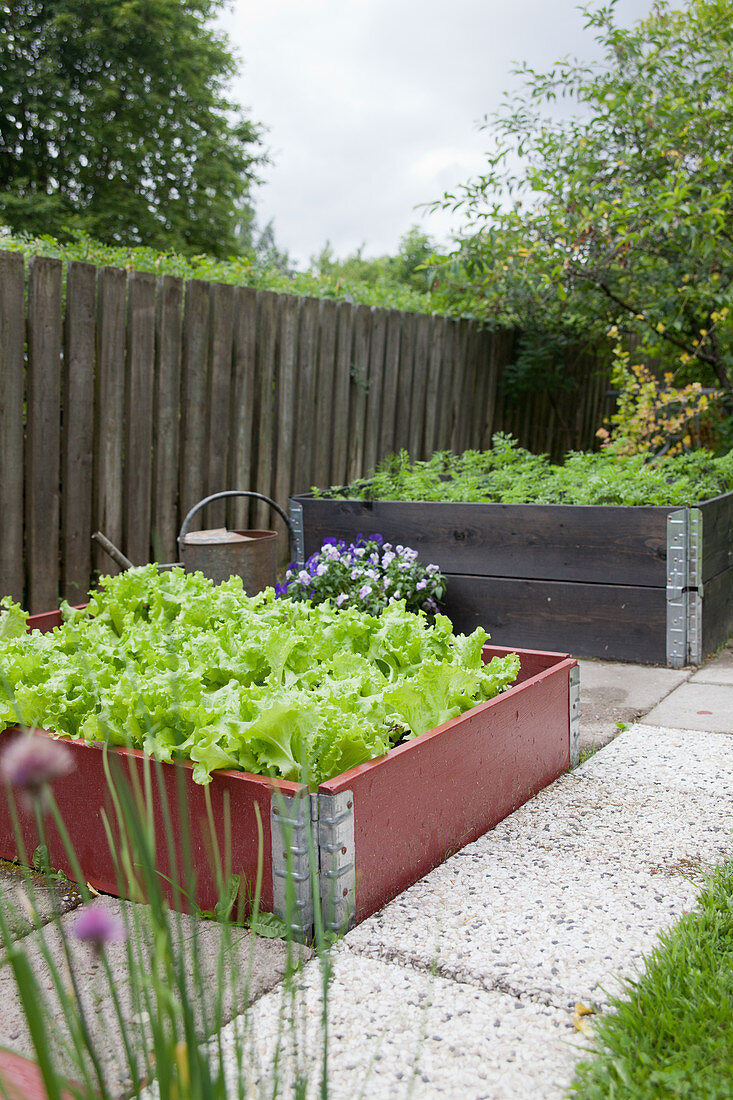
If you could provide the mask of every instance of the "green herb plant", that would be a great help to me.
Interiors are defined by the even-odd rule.
[[[733,451],[717,457],[704,450],[650,459],[645,454],[634,454],[569,452],[562,464],[552,464],[545,455],[534,455],[520,447],[509,434],[496,433],[488,451],[469,450],[458,455],[438,451],[427,461],[412,461],[406,450],[385,459],[368,478],[357,480],[344,488],[314,489],[315,495],[351,499],[606,505],[687,505],[733,490]]]
[[[259,834],[259,865],[249,898],[250,932],[229,921],[243,918],[241,893],[234,891],[226,840],[231,823],[218,835],[210,810],[205,825],[219,894],[217,936],[210,935],[188,899],[195,899],[197,878],[184,788],[180,769],[175,794],[169,799],[159,763],[145,757],[142,778],[132,768],[129,776],[113,753],[101,753],[111,809],[100,813],[116,872],[118,895],[131,899],[112,908],[94,900],[51,787],[74,768],[68,748],[30,730],[0,747],[0,798],[7,799],[21,865],[27,869],[31,858],[25,843],[29,813],[35,822],[36,858],[53,881],[49,857],[67,866],[83,900],[79,910],[62,915],[55,890],[50,892],[54,908],[51,925],[35,936],[33,953],[13,930],[19,925],[16,897],[0,896],[0,949],[14,976],[30,1039],[49,1100],[67,1097],[102,1100],[123,1094],[202,1100],[282,1095],[282,1052],[297,1049],[301,1008],[296,976],[304,955],[290,937],[287,943],[283,982],[284,1007],[275,1038],[271,1065],[261,1067],[248,1017],[258,928],[272,923],[271,915],[260,912],[263,845],[262,823],[256,812]],[[321,963],[325,997],[330,970],[317,897],[314,947]],[[37,876],[25,870],[24,887],[29,912],[39,912]],[[285,930],[293,923],[294,892],[291,879],[287,880]],[[93,996],[89,990],[89,952],[96,961]],[[161,851],[165,853],[170,876],[160,872]],[[229,1018],[239,1015],[238,1026],[222,1032]],[[250,1087],[259,1074],[267,1084]],[[70,758],[59,766],[59,752]]]

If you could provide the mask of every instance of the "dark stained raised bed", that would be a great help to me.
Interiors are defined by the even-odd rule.
[[[733,492],[688,508],[611,506],[373,501],[321,499],[305,493],[291,499],[291,520],[299,530],[303,557],[318,549],[327,535],[350,539],[359,533],[380,532],[387,540],[416,548],[422,560],[437,563],[449,579],[444,610],[459,632],[485,626],[494,643],[567,650],[575,655],[674,666],[697,663],[733,634]]]
[[[321,785],[314,795],[302,786],[235,771],[216,771],[208,789],[192,782],[190,765],[160,764],[180,862],[183,826],[179,814],[178,779],[182,774],[192,859],[197,875],[197,904],[211,910],[218,898],[212,864],[211,819],[222,848],[227,814],[231,822],[230,868],[253,886],[256,877],[259,845],[255,805],[259,807],[263,831],[262,907],[286,916],[285,885],[289,850],[298,908],[292,927],[299,936],[310,935],[314,906],[307,834],[312,827],[321,897],[329,926],[336,929],[364,919],[455,852],[488,830],[565,771],[577,758],[579,689],[577,663],[563,654],[519,650],[521,669],[517,683],[507,691],[439,727]],[[76,765],[72,774],[55,785],[54,792],[88,882],[100,891],[120,893],[103,825],[103,809],[111,810],[101,747],[67,740]],[[170,877],[164,808],[153,782],[153,807],[160,871]],[[11,859],[18,855],[7,800],[0,790],[0,857]],[[128,772],[144,776],[145,758],[138,750],[110,749]],[[48,826],[51,865],[72,873],[58,834]],[[24,842],[30,854],[38,843],[32,813],[22,814]],[[60,623],[59,613],[32,617],[28,627],[49,630]],[[507,648],[485,647],[484,660],[507,654]],[[4,743],[21,733],[15,728],[0,734],[0,753]]]

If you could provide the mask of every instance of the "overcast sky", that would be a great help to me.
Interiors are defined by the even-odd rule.
[[[265,139],[273,161],[256,196],[259,224],[274,220],[277,243],[303,266],[330,240],[336,256],[344,256],[364,244],[365,256],[395,251],[401,236],[415,223],[441,241],[459,224],[444,213],[426,216],[415,209],[480,171],[487,142],[476,123],[499,106],[503,92],[516,83],[512,65],[522,60],[543,71],[564,54],[590,60],[598,51],[575,0],[236,0],[220,20],[242,64],[232,92],[253,118],[269,128]],[[617,21],[626,26],[649,13],[653,0],[617,0]]]

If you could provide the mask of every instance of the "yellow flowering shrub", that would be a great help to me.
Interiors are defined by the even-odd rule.
[[[674,386],[674,375],[670,372],[659,379],[643,364],[629,362],[629,353],[617,347],[613,379],[620,390],[616,409],[610,419],[611,428],[601,427],[595,435],[602,441],[601,446],[619,454],[637,454],[642,453],[675,455],[700,448],[710,442],[713,415],[721,395],[720,391],[706,392],[698,381],[679,387]]]

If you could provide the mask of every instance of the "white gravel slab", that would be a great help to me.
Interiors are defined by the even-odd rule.
[[[697,671],[690,679],[690,683],[708,683],[728,685],[733,685],[733,647],[729,646],[705,666]]]
[[[654,948],[658,933],[694,906],[700,869],[714,866],[733,851],[733,745],[731,738],[637,727],[627,732],[569,776],[563,777],[485,836],[456,855],[347,936],[351,950],[421,968],[436,965],[440,974],[490,990],[503,990],[526,1000],[569,1007],[577,1000],[602,1004],[619,988],[618,975],[633,975],[645,954]]]
[[[334,972],[328,993],[329,1043],[329,1097],[338,1100],[447,1097],[463,1100],[520,1100],[537,1096],[552,1100],[564,1096],[587,1042],[573,1027],[569,1012],[465,985],[423,972],[358,956],[343,946],[333,952]],[[291,1096],[295,1065],[309,1079],[307,1097],[317,1097],[323,1050],[321,974],[318,962],[312,962],[302,974],[302,992],[294,1004],[282,988],[266,995],[253,1006],[242,1024],[249,1052],[242,1073],[251,1096],[271,1094],[273,1059],[280,1033],[283,1071],[282,1095]],[[235,1075],[234,1022],[222,1034],[229,1072]],[[292,1036],[297,1036],[297,1053],[293,1053]]]
[[[329,997],[329,1091],[333,1098],[431,1097],[552,1100],[566,1095],[576,1064],[590,1045],[572,1026],[575,1002],[602,1008],[624,977],[633,977],[657,942],[657,934],[694,906],[701,874],[733,852],[733,740],[728,736],[639,726],[627,731],[574,772],[562,778],[353,931],[333,950],[334,974]],[[284,1095],[291,1095],[296,1066],[309,1077],[308,1096],[317,1097],[322,1047],[321,972],[314,960],[301,973],[302,994],[293,1001],[282,988],[270,991],[252,1006],[243,1024],[249,1048],[242,1072],[251,1096],[271,1092],[271,1067],[279,1036],[297,1037],[298,1054],[282,1058]],[[234,1021],[222,1034],[228,1067],[234,1072]]]
[[[632,724],[678,686],[690,678],[691,669],[651,668],[647,666],[584,659],[579,661],[580,673],[580,749],[604,746],[620,733],[617,723]]]
[[[692,730],[733,733],[733,709],[730,685],[723,683],[691,681],[677,688],[646,715],[644,720],[646,725],[667,727],[673,724]]]

